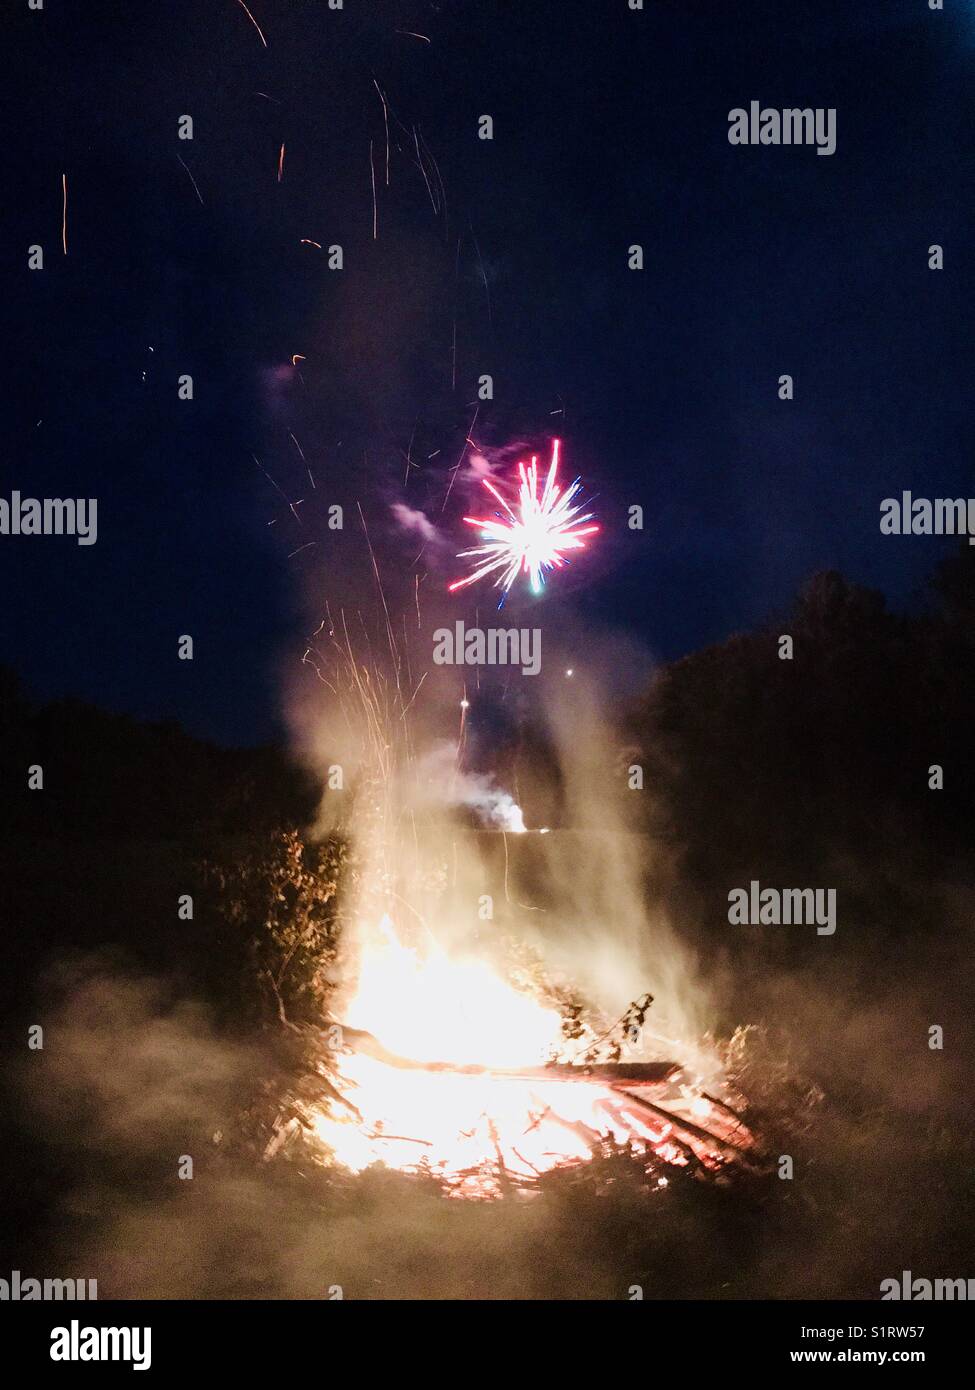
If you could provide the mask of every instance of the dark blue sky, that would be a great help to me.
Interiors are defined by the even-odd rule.
[[[944,552],[943,541],[879,536],[879,501],[906,488],[927,497],[970,494],[973,6],[950,0],[940,14],[919,0],[861,4],[650,0],[641,14],[620,1],[397,3],[253,0],[267,48],[236,0],[70,6],[50,3],[3,20],[7,76],[4,283],[10,350],[0,493],[99,498],[99,543],[85,549],[64,538],[0,538],[0,655],[42,696],[73,694],[142,716],[171,717],[219,741],[255,742],[277,731],[279,670],[299,653],[313,596],[361,569],[362,532],[326,533],[326,505],[363,506],[382,564],[402,576],[419,547],[390,526],[390,502],[403,499],[463,544],[460,491],[441,513],[448,468],[460,458],[479,372],[494,375],[496,400],[480,409],[472,435],[487,450],[557,432],[598,500],[606,535],[564,588],[581,611],[632,629],[662,658],[684,654],[780,610],[809,573],[833,566],[905,603]],[[756,98],[767,106],[836,107],[838,150],[731,147],[727,112]],[[336,274],[302,238],[343,245],[346,268]],[[68,256],[61,249],[61,173],[68,181]],[[624,530],[628,504],[645,506],[645,533]],[[174,659],[178,634],[194,634],[193,666]],[[299,512],[300,524],[252,459],[255,454]],[[946,270],[928,271],[927,246],[945,245]],[[27,246],[44,245],[45,270],[27,271]],[[177,401],[176,379],[193,374],[194,402]],[[777,378],[794,375],[796,400],[778,401]],[[627,269],[628,245],[644,246],[644,272]],[[480,114],[494,116],[494,141],[475,138]],[[180,115],[193,115],[194,140],[176,139]],[[369,142],[378,188],[374,239]],[[403,487],[406,451],[420,464]]]

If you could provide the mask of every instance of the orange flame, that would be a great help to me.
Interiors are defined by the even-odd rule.
[[[408,1173],[428,1168],[458,1195],[493,1196],[508,1183],[530,1183],[552,1168],[587,1162],[602,1137],[670,1163],[688,1163],[689,1149],[672,1122],[643,1106],[638,1095],[584,1078],[517,1074],[541,1067],[565,1046],[558,1010],[512,986],[483,958],[451,956],[432,941],[419,948],[404,943],[387,917],[363,947],[357,990],[344,1012],[350,1029],[378,1029],[391,1060],[359,1052],[342,1056],[337,1084],[350,1108],[322,1108],[313,1117],[313,1132],[335,1162],[356,1173],[376,1162]],[[708,1116],[710,1103],[689,1093],[679,1100],[685,1116]],[[694,1145],[689,1148],[707,1161],[721,1163],[720,1146]]]

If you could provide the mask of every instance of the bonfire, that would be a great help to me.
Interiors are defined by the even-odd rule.
[[[544,1173],[585,1164],[611,1144],[631,1150],[661,1187],[667,1184],[666,1168],[691,1166],[713,1173],[750,1155],[755,1144],[740,1108],[705,1089],[704,1080],[687,1066],[665,1059],[630,1056],[643,1052],[642,1027],[653,1000],[646,994],[600,1037],[574,1023],[577,1035],[567,1046],[565,1017],[557,1005],[504,979],[493,964],[473,956],[460,960],[429,943],[425,949],[403,943],[390,919],[385,918],[363,951],[357,986],[341,1022],[333,1019],[322,1031],[322,1102],[289,1106],[280,1117],[266,1151],[269,1158],[299,1137],[311,1144],[320,1161],[356,1173],[376,1163],[405,1173],[430,1174],[453,1196],[485,1198],[535,1190]],[[382,1019],[383,1039],[367,1025]]]
[[[357,1174],[375,1163],[401,1172],[430,1174],[455,1196],[483,1198],[536,1190],[546,1173],[587,1164],[610,1145],[625,1148],[642,1160],[651,1181],[666,1186],[668,1168],[714,1173],[747,1159],[756,1147],[737,1098],[726,1091],[713,1049],[668,1047],[648,1024],[654,1000],[644,994],[614,1023],[570,1000],[571,987],[551,984],[544,970],[518,969],[494,940],[488,944],[443,922],[430,927],[408,888],[423,879],[440,848],[437,826],[424,844],[407,786],[418,756],[410,722],[424,678],[410,680],[411,667],[386,627],[391,660],[384,666],[355,652],[344,617],[336,625],[327,613],[318,636],[326,636],[305,655],[334,698],[332,717],[342,717],[361,742],[358,784],[351,834],[357,848],[342,973],[335,995],[335,1011],[320,1031],[317,1096],[290,1101],[280,1114],[265,1152],[270,1158],[300,1141],[323,1163]]]

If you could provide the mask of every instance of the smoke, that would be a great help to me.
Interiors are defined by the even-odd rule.
[[[620,715],[622,698],[646,683],[653,665],[647,653],[627,638],[597,629],[556,600],[540,615],[513,598],[498,621],[514,627],[543,615],[541,675],[528,678],[515,669],[438,667],[432,663],[433,630],[456,619],[459,605],[437,589],[418,590],[412,613],[394,577],[384,597],[387,610],[367,640],[332,621],[333,646],[316,644],[314,660],[288,688],[287,708],[299,748],[324,782],[319,832],[341,827],[356,846],[364,901],[348,905],[346,967],[354,973],[359,948],[355,936],[387,915],[407,923],[418,913],[442,947],[468,953],[485,899],[492,904],[494,928],[477,934],[477,952],[501,960],[502,942],[517,941],[538,955],[550,979],[582,999],[600,1021],[619,1018],[632,1002],[649,991],[655,998],[643,1039],[646,1054],[674,1058],[714,1077],[719,1065],[705,1035],[713,1025],[713,1005],[693,954],[673,930],[664,901],[671,871],[668,852],[646,834],[648,791],[630,790]],[[342,790],[329,789],[327,771],[338,763],[344,771]],[[393,895],[370,891],[369,883],[390,886]]]
[[[457,743],[444,740],[437,744],[419,759],[414,770],[412,800],[416,808],[449,807],[467,807],[475,812],[482,827],[520,833],[526,830],[522,811],[510,793],[498,785],[493,775],[464,770],[459,766],[460,750]]]
[[[49,1029],[41,1062],[48,1083],[33,1090],[33,1107],[44,1124],[69,1130],[79,1145],[94,1145],[107,1162],[120,1155],[156,1165],[175,1130],[188,1143],[211,1140],[234,1112],[242,1088],[258,1070],[258,1050],[228,1039],[218,1040],[206,1007],[159,978],[132,973],[107,955],[94,955],[55,967],[43,984],[56,1021]],[[179,1153],[172,1153],[173,1177]]]
[[[531,450],[527,444],[509,444],[500,449],[467,448],[456,465],[451,469],[444,484],[444,500],[440,503],[442,512],[448,495],[462,508],[476,507],[481,510],[485,505],[486,495],[480,485],[484,481],[499,478],[516,459],[523,459]],[[422,541],[427,572],[437,574],[452,563],[460,546],[454,543],[448,530],[435,524],[428,512],[408,502],[404,497],[391,502],[388,507],[398,534]],[[493,511],[496,504],[491,500],[489,510]]]
[[[762,1202],[747,1200],[733,1185],[714,1188],[675,1174],[665,1194],[650,1194],[628,1179],[626,1167],[551,1178],[534,1201],[485,1204],[443,1201],[434,1185],[380,1170],[338,1183],[302,1156],[265,1165],[234,1145],[253,1120],[254,1100],[275,1080],[274,1060],[258,1041],[230,1040],[214,1028],[207,1010],[158,978],[134,974],[107,957],[62,967],[44,986],[45,1048],[18,1065],[20,1134],[9,1135],[8,1182],[23,1186],[23,1156],[30,1154],[29,1192],[40,1224],[27,1247],[10,1248],[10,1267],[32,1274],[98,1279],[99,1298],[329,1298],[340,1287],[346,1299],[625,1299],[632,1283],[642,1284],[647,1298],[877,1298],[880,1280],[907,1267],[923,1275],[965,1274],[969,1252],[966,1178],[973,1154],[956,1135],[971,1133],[968,983],[951,943],[963,943],[972,908],[970,891],[940,896],[948,934],[922,970],[903,941],[871,996],[866,985],[882,962],[854,978],[842,968],[768,972],[738,985],[742,1016],[766,1017],[770,1025],[747,1058],[749,1091],[768,1119],[804,1070],[813,1069],[828,1091],[824,1102],[810,1110],[798,1099],[783,1148],[796,1159],[796,1182],[781,1184],[773,1174]],[[941,1020],[951,1043],[944,1053],[930,1053],[922,1042],[933,1018]],[[179,1164],[191,1156],[193,1177],[179,1178]]]
[[[391,511],[398,526],[402,531],[418,535],[426,544],[445,545],[445,540],[425,513],[398,500],[392,504]]]
[[[674,929],[665,906],[665,891],[673,872],[669,852],[647,833],[649,788],[633,788],[620,722],[622,698],[627,687],[644,688],[653,670],[649,655],[628,637],[582,625],[570,614],[563,614],[561,623],[545,633],[544,668],[536,706],[560,794],[559,828],[542,837],[532,837],[532,864],[525,864],[525,878],[544,885],[546,912],[526,914],[523,926],[548,960],[603,1012],[616,1017],[644,991],[655,996],[645,1039],[652,1049],[714,1073],[718,1064],[703,1039],[713,1024],[713,1004],[692,952]]]

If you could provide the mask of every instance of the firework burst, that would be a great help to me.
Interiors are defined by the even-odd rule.
[[[491,575],[495,576],[494,586],[502,590],[499,609],[519,574],[526,575],[533,593],[539,593],[544,586],[546,574],[569,563],[568,552],[585,550],[587,537],[597,532],[599,526],[585,524],[592,521],[593,513],[583,511],[588,503],[580,499],[581,483],[579,477],[564,491],[557,481],[560,441],[555,438],[546,481],[540,493],[537,455],[527,467],[523,462],[518,465],[520,481],[517,500],[513,507],[490,480],[482,479],[484,485],[504,509],[491,518],[463,517],[466,523],[479,529],[484,544],[462,552],[457,557],[471,559],[474,563],[471,573],[449,585],[449,591],[461,589]]]

